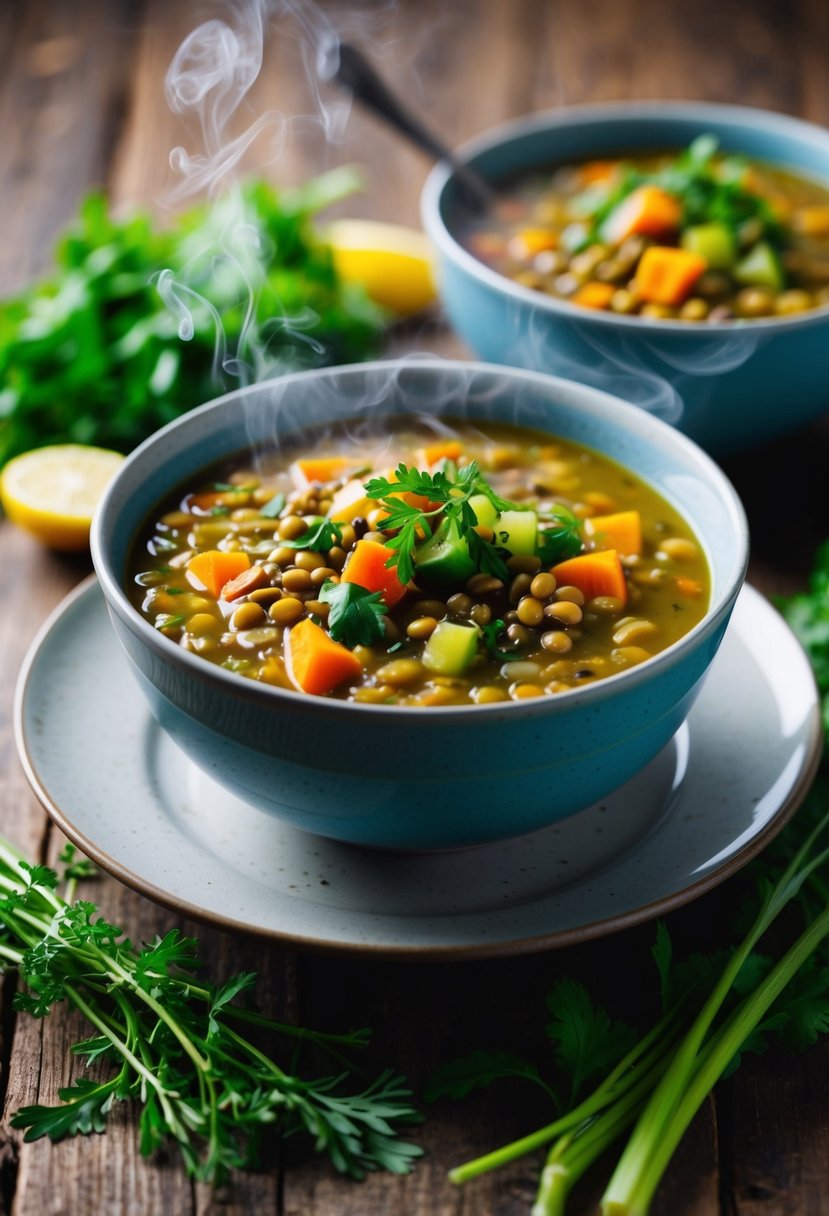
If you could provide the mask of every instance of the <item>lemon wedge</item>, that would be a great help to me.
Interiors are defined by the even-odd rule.
[[[124,458],[120,453],[90,446],[76,445],[55,445],[32,450],[11,460],[0,473],[0,500],[8,518],[50,548],[66,551],[80,551],[87,547],[92,516],[102,494]]]
[[[335,268],[344,282],[361,284],[375,302],[402,316],[406,316],[419,311],[432,303],[436,295],[430,243],[421,232],[403,226],[367,220],[345,219],[332,222],[324,234],[333,251]]]

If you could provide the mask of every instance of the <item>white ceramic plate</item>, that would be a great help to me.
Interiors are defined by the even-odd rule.
[[[444,854],[386,854],[359,849],[303,833],[236,799],[195,767],[153,721],[108,623],[102,594],[93,578],[68,597],[41,629],[21,672],[16,698],[16,730],[21,759],[37,796],[66,835],[108,872],[161,903],[228,928],[258,933],[302,947],[370,954],[427,957],[495,956],[565,945],[629,926],[687,902],[725,878],[762,849],[800,803],[818,763],[822,738],[815,685],[806,658],[782,618],[756,591],[745,587],[701,695],[679,734],[643,772],[605,800],[558,825],[515,840]]]

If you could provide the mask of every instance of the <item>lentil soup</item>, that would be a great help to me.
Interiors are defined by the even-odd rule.
[[[335,432],[269,459],[241,455],[171,495],[142,532],[131,557],[129,595],[136,608],[173,643],[248,678],[299,691],[363,703],[434,706],[495,703],[561,693],[636,665],[669,646],[703,619],[709,600],[709,573],[700,544],[664,497],[612,460],[572,442],[510,425],[443,424],[440,431],[407,421],[404,427],[359,441]]]
[[[829,305],[829,187],[772,166],[721,153],[713,136],[699,136],[683,153],[639,154],[565,165],[525,175],[504,189],[488,216],[460,224],[462,243],[481,261],[521,285],[586,308],[624,315],[702,323],[789,316]]]

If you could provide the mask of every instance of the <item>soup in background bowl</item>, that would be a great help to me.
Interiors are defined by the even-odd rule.
[[[105,496],[93,526],[93,556],[114,627],[156,719],[195,762],[236,794],[308,831],[379,848],[433,849],[464,846],[529,832],[583,808],[626,781],[658,753],[683,721],[716,651],[745,573],[748,535],[740,502],[722,472],[690,440],[645,413],[587,387],[508,368],[417,359],[296,374],[230,394],[165,427],[130,456]],[[194,487],[205,471],[246,448],[260,468],[279,450],[325,427],[361,435],[416,425],[424,417],[459,419],[477,430],[515,426],[603,454],[657,492],[684,523],[702,553],[711,591],[702,618],[664,650],[609,677],[547,695],[458,704],[375,703],[325,695],[308,695],[210,663],[144,618],[127,593],[137,571],[130,563],[150,518],[179,486]]]
[[[709,230],[715,214],[700,213],[687,249],[665,269],[665,247],[671,248],[672,262],[684,235],[679,228],[661,229],[661,235],[635,232],[614,242],[615,231],[603,229],[607,251],[630,259],[630,279],[607,257],[590,264],[603,240],[581,245],[571,223],[562,226],[563,247],[545,251],[552,274],[518,265],[510,254],[485,256],[486,242],[475,244],[476,230],[485,235],[486,219],[470,214],[456,178],[445,165],[438,165],[427,180],[422,199],[423,226],[435,246],[441,295],[453,325],[480,357],[566,376],[618,394],[679,427],[713,453],[727,453],[767,440],[815,419],[829,407],[824,355],[829,339],[829,311],[822,280],[810,279],[823,237],[772,228],[757,235],[745,228],[734,249],[724,249],[733,234]],[[666,167],[658,153],[680,154],[705,136],[716,142],[719,162],[734,165],[736,157],[772,175],[779,196],[802,184],[803,204],[792,201],[791,225],[813,225],[829,186],[829,132],[790,117],[747,108],[692,102],[634,102],[566,108],[517,120],[482,136],[461,149],[460,158],[504,189],[495,206],[509,215],[511,185],[540,173],[546,182],[551,166],[593,166],[594,172],[625,159],[644,176]],[[604,215],[596,210],[602,226],[614,217],[630,226],[624,197]],[[655,298],[646,301],[632,283],[645,272]],[[682,280],[689,288],[665,297],[661,285]],[[728,259],[729,267],[702,271],[702,260]],[[807,262],[798,262],[804,241],[810,244]],[[548,292],[544,278],[564,281]]]

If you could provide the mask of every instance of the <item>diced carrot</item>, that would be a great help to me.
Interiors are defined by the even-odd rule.
[[[341,581],[355,583],[373,593],[380,592],[387,607],[392,608],[406,593],[406,587],[398,577],[396,568],[385,565],[391,556],[391,550],[377,541],[361,539],[354,547],[342,573]]]
[[[287,634],[286,651],[286,661],[293,682],[302,690],[311,694],[324,695],[349,678],[357,678],[363,670],[360,660],[348,649],[334,640],[318,625],[307,618],[293,626]]]
[[[598,183],[604,183],[617,174],[619,166],[618,161],[606,160],[593,160],[585,163],[579,167],[579,180],[582,185],[590,185]]]
[[[672,235],[679,229],[682,213],[682,206],[678,199],[661,188],[651,184],[644,184],[633,191],[615,207],[603,225],[602,234],[607,241],[617,244],[627,237],[636,234],[659,238]]]
[[[640,513],[636,510],[620,512],[588,518],[585,523],[585,530],[598,549],[614,548],[620,553],[628,556],[642,554],[642,534]]]
[[[322,457],[298,459],[291,464],[290,471],[295,484],[298,489],[305,489],[314,484],[323,484],[340,477],[348,467],[349,463],[348,459],[343,456]]]
[[[689,294],[697,280],[707,268],[707,261],[698,254],[688,250],[673,247],[651,246],[644,253],[639,263],[635,279],[636,290],[641,298],[647,302],[673,306],[681,304]]]
[[[686,576],[677,576],[674,581],[677,591],[682,595],[688,598],[696,599],[701,597],[704,591],[702,583],[698,580],[690,578]]]
[[[457,440],[445,440],[425,445],[418,450],[417,457],[419,466],[427,469],[443,460],[458,461],[463,454],[463,445]]]
[[[589,553],[568,559],[551,568],[551,572],[559,584],[577,587],[588,600],[600,596],[609,596],[619,599],[624,606],[627,600],[627,587],[623,570],[618,553],[614,548]]]
[[[801,234],[814,237],[824,237],[829,236],[829,205],[815,205],[800,208],[795,211],[792,217],[792,225]]]
[[[587,308],[603,310],[609,307],[611,299],[615,292],[616,288],[613,284],[596,281],[590,281],[585,283],[570,297],[573,302]]]
[[[530,258],[541,252],[555,249],[558,245],[558,236],[555,231],[545,228],[524,228],[510,238],[507,251],[517,258]]]
[[[253,565],[225,583],[221,590],[221,598],[227,601],[231,601],[251,592],[266,586],[269,582],[268,575],[262,565]]]
[[[359,516],[364,516],[377,505],[376,500],[368,498],[365,492],[364,482],[359,479],[350,479],[332,497],[329,517],[332,521],[340,523],[349,523]]]
[[[240,551],[227,552],[219,550],[208,550],[196,554],[188,561],[186,567],[188,579],[201,590],[207,590],[217,599],[225,585],[250,567],[250,559],[248,554]]]

